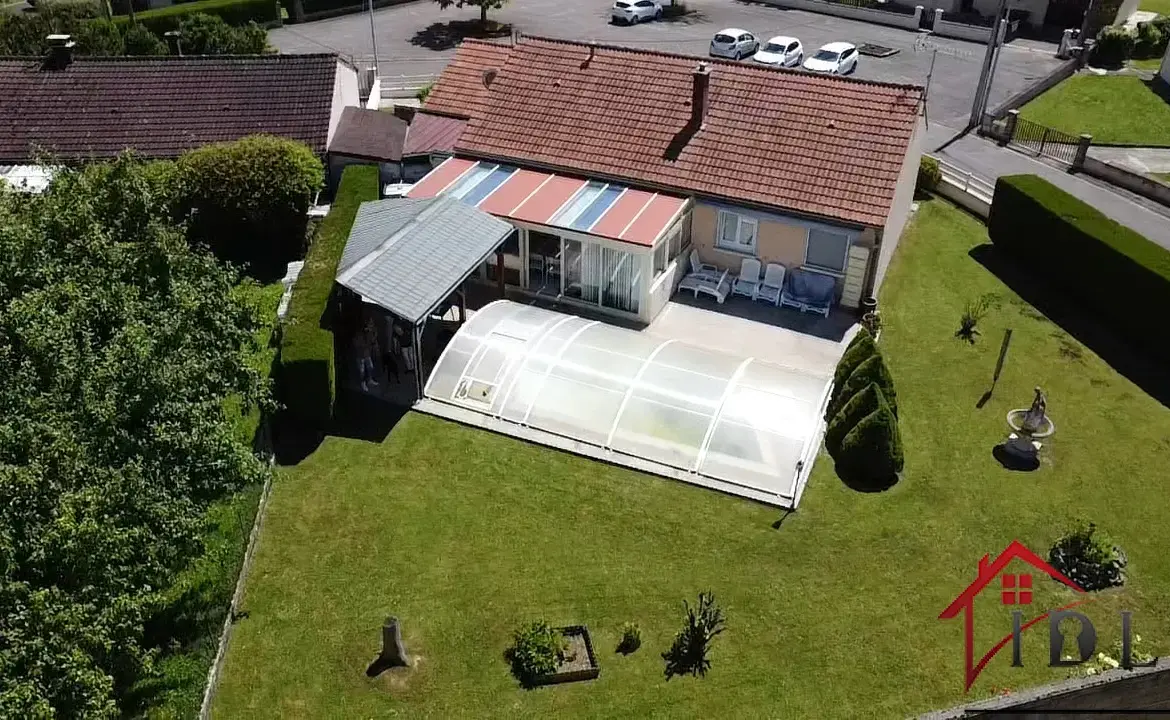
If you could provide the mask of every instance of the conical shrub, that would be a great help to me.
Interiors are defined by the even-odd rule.
[[[834,402],[830,401],[826,415],[830,421],[853,396],[871,384],[877,384],[895,416],[898,414],[897,399],[892,376],[889,371],[880,352],[875,348],[874,354],[857,366],[844,383]]]
[[[834,376],[834,386],[828,407],[830,409],[836,409],[846,381],[857,367],[877,352],[877,347],[868,331],[861,328],[850,343],[838,364]],[[825,421],[830,421],[835,413],[826,412]]]
[[[835,461],[837,474],[849,486],[863,490],[883,490],[895,484],[904,465],[903,451],[897,418],[883,398],[879,397],[878,409],[863,418],[842,439]]]
[[[836,458],[842,441],[847,434],[863,419],[878,409],[880,405],[886,405],[884,397],[876,384],[872,383],[849,399],[829,423],[826,431],[824,443],[826,448],[830,455]]]

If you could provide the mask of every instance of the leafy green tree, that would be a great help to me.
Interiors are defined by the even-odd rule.
[[[266,30],[253,22],[241,27],[235,27],[224,21],[221,17],[204,13],[195,13],[182,19],[179,28],[181,44],[184,53],[200,55],[239,55],[262,54],[269,51]]]
[[[480,24],[486,26],[487,22],[487,13],[489,9],[501,9],[508,0],[435,0],[443,10],[453,6],[460,9],[466,6],[478,7],[480,11]]]
[[[119,717],[119,692],[152,670],[155,651],[144,642],[143,625],[162,608],[162,592],[197,552],[204,513],[210,503],[245,484],[261,481],[268,469],[237,434],[224,400],[239,397],[247,406],[265,400],[268,388],[246,359],[257,350],[253,334],[259,319],[232,294],[237,276],[204,251],[191,249],[142,166],[125,156],[110,164],[65,171],[38,197],[0,191],[0,376],[0,543],[0,717]]]
[[[168,49],[165,42],[144,26],[138,23],[133,23],[127,28],[123,37],[125,50],[125,54],[131,56],[159,56],[168,54]]]
[[[896,483],[904,465],[902,443],[897,418],[885,398],[879,395],[877,409],[862,419],[844,436],[835,459],[836,472],[850,487],[870,491],[886,489]]]
[[[77,50],[84,55],[108,57],[120,56],[125,54],[125,44],[121,33],[118,27],[114,22],[104,19],[96,19],[84,22],[79,28],[77,34]]]

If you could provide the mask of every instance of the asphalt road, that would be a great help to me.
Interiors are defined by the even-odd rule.
[[[489,16],[527,34],[584,40],[705,56],[713,33],[730,26],[746,29],[762,39],[781,34],[798,37],[808,52],[831,41],[878,44],[900,51],[889,58],[862,57],[855,77],[892,82],[926,85],[933,55],[935,62],[928,89],[929,145],[937,146],[966,123],[986,48],[976,43],[933,37],[928,42],[939,51],[915,50],[916,32],[739,0],[688,0],[693,14],[677,21],[663,21],[628,27],[609,24],[610,3],[605,0],[512,0]],[[475,19],[479,12],[473,8],[440,10],[436,2],[421,0],[375,11],[376,42],[382,75],[420,75],[440,72],[453,53],[458,37],[448,22]],[[373,55],[368,14],[358,14],[271,30],[270,41],[284,53],[333,51],[355,56]],[[1018,39],[1002,48],[990,102],[995,105],[1058,66],[1052,45]]]

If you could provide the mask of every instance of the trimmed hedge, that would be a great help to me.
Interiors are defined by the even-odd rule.
[[[203,13],[218,16],[231,26],[242,26],[251,21],[261,24],[280,24],[281,15],[279,3],[275,0],[200,0],[136,13],[135,17],[137,22],[161,36],[165,32],[178,29],[181,21],[186,17],[198,13]],[[128,16],[118,16],[114,21],[120,24],[127,24],[131,21]]]
[[[279,374],[281,397],[292,419],[306,429],[324,431],[331,420],[335,396],[334,344],[332,331],[323,326],[323,318],[332,294],[337,268],[360,204],[364,201],[379,199],[378,167],[370,165],[352,165],[345,168],[338,191],[329,213],[320,226],[293,291],[283,334]]]
[[[846,349],[836,368],[833,381],[833,388],[826,408],[825,421],[831,421],[840,407],[843,403],[841,395],[847,380],[856,368],[871,357],[877,352],[877,348],[870,333],[865,328],[861,327]]]
[[[831,456],[837,456],[844,438],[860,421],[878,409],[881,404],[885,402],[884,396],[876,384],[871,383],[850,398],[828,424],[824,440],[825,447]]]
[[[999,177],[988,221],[988,233],[995,246],[1082,304],[1134,346],[1162,358],[1170,359],[1170,335],[1150,326],[1148,316],[1170,306],[1170,252],[1043,179],[1032,174]]]
[[[838,400],[837,407],[833,410],[834,417],[846,403],[872,383],[877,384],[894,415],[898,415],[896,394],[893,379],[879,350],[875,352],[871,357],[858,365],[845,383]]]
[[[866,490],[880,490],[893,486],[904,467],[904,460],[901,437],[897,419],[891,407],[886,404],[883,398],[878,397],[878,409],[863,418],[842,440],[840,449],[835,458],[836,473],[849,485]]]

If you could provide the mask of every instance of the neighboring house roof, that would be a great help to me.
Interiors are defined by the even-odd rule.
[[[337,282],[403,319],[416,324],[422,320],[444,300],[499,247],[514,229],[510,224],[450,196],[417,200],[400,198],[365,202],[360,206],[339,266]]]
[[[658,52],[524,36],[517,44],[485,53],[481,43],[463,45],[427,100],[439,98],[444,111],[455,111],[460,91],[471,117],[455,148],[456,153],[571,171],[776,208],[871,227],[882,227],[891,208],[900,173],[918,124],[924,90],[920,86],[879,83]],[[692,100],[700,61],[711,70],[703,124],[692,121]],[[481,80],[485,64],[498,69],[487,89]]]
[[[41,58],[0,58],[0,162],[26,162],[41,150],[66,158],[111,157],[130,147],[147,157],[174,157],[191,148],[215,142],[235,140],[251,134],[268,133],[303,141],[319,154],[325,152],[338,62],[334,54],[290,55],[279,54],[260,56],[219,56],[76,58],[62,69],[49,69]]]
[[[408,123],[392,113],[351,106],[344,108],[332,141],[327,149],[332,153],[385,162],[396,162],[402,159],[405,140],[408,132]]]
[[[466,125],[466,119],[436,115],[425,112],[417,112],[411,122],[407,133],[403,155],[408,156],[435,153],[450,153]]]
[[[456,54],[444,69],[423,104],[423,109],[428,112],[466,118],[479,114],[485,109],[489,85],[499,79],[499,72],[507,62],[512,45],[508,44],[469,39],[462,42]]]

